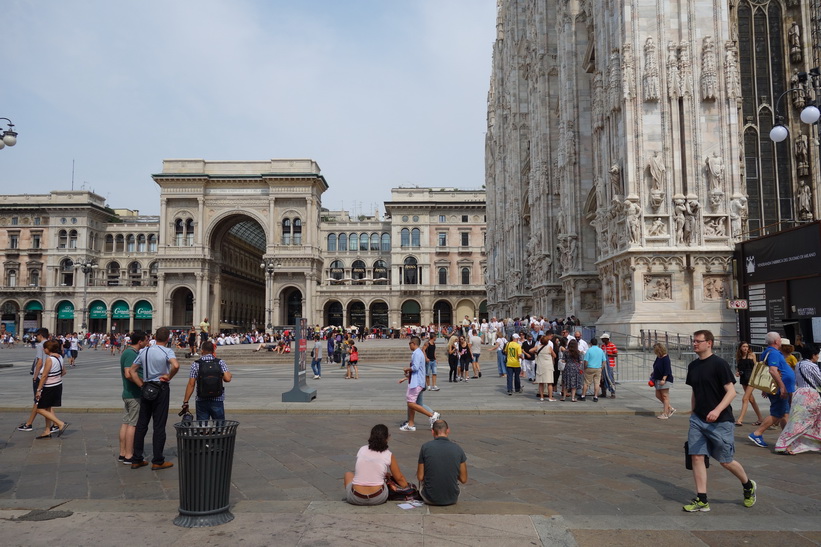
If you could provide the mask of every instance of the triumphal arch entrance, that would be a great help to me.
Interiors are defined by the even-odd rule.
[[[158,258],[159,263],[157,325],[193,326],[208,318],[212,330],[246,330],[293,324],[294,317],[312,311],[322,268],[319,235],[321,196],[328,186],[316,162],[308,159],[257,161],[210,161],[195,160],[164,160],[162,173],[152,175],[161,190],[161,201]]]

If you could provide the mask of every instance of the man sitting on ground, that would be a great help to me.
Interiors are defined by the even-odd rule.
[[[450,432],[447,422],[443,420],[436,420],[432,426],[433,439],[422,445],[419,456],[417,472],[421,495],[426,504],[442,506],[455,504],[458,500],[460,490],[457,480],[463,484],[467,482],[468,477],[465,452],[459,445],[449,440],[448,436]]]

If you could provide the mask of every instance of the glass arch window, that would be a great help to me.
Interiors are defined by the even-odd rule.
[[[64,249],[66,248],[68,244],[68,240],[67,231],[65,230],[60,230],[58,234],[58,248],[60,249]]]
[[[193,219],[187,219],[185,224],[186,238],[186,246],[194,246],[194,223]]]
[[[107,234],[105,240],[105,249],[104,247],[105,252],[109,252],[109,253],[114,251],[114,236],[110,234]]]
[[[419,277],[418,264],[416,258],[412,257],[408,257],[404,260],[403,267],[403,284],[411,285],[415,285],[419,283]]]
[[[364,284],[364,281],[361,281],[365,278],[366,272],[366,266],[363,260],[357,260],[352,263],[351,276],[354,281],[354,284]]]
[[[148,238],[148,248],[149,252],[156,252],[157,250],[157,236],[154,234],[150,234]]]
[[[77,242],[78,234],[76,230],[71,230],[69,234],[69,248],[74,249],[78,248],[77,247]]]
[[[338,260],[334,260],[330,265],[329,272],[329,278],[335,281],[342,280],[344,276],[344,264]]]
[[[411,232],[411,246],[414,247],[419,247],[420,245],[420,231],[418,228],[414,228]]]
[[[466,267],[462,267],[464,268],[461,268],[461,284],[464,285],[469,285],[470,283],[470,268]]]
[[[60,266],[59,283],[63,286],[73,286],[74,272],[74,262],[70,259],[66,258],[61,261]]]
[[[175,246],[183,246],[184,242],[184,227],[182,219],[175,219]]]
[[[441,285],[447,285],[447,268],[443,267],[438,268],[438,284]]]
[[[327,236],[327,250],[332,252],[337,250],[337,235],[334,233],[332,233]]]
[[[141,265],[135,261],[130,263],[128,268],[129,282],[131,286],[139,286],[141,283]]]
[[[139,234],[137,238],[137,248],[138,252],[146,252],[146,238],[144,234]]]
[[[157,261],[153,261],[149,266],[149,275],[151,282],[151,286],[157,286],[158,282],[159,265]]]
[[[369,247],[369,238],[368,234],[364,233],[361,233],[359,237],[359,245],[360,251],[367,251]]]
[[[133,234],[129,234],[126,239],[126,251],[130,253],[131,253],[135,252],[136,248],[136,240],[134,235]]]
[[[29,277],[30,281],[30,285],[37,287],[40,285],[40,270],[36,269],[30,271]]]
[[[352,251],[357,251],[358,249],[358,237],[356,233],[351,233],[349,236],[349,250]]]
[[[387,265],[384,260],[376,260],[373,265],[373,276],[374,280],[387,280],[389,277],[389,273]]]
[[[389,233],[383,233],[381,236],[381,252],[391,252],[391,239]]]
[[[113,261],[108,264],[106,269],[107,277],[107,286],[118,286],[120,277],[120,265],[117,261]]]
[[[13,269],[9,270],[8,269],[7,278],[7,286],[10,287],[16,287],[17,285],[17,271]]]
[[[291,245],[291,218],[285,218],[282,222],[282,245]]]
[[[125,242],[124,235],[120,234],[116,236],[115,252],[119,252],[120,253],[124,252],[125,247],[124,244],[124,240]]]
[[[339,239],[339,250],[342,251],[347,251],[348,249],[348,239],[347,234],[343,233],[340,233],[338,237]]]
[[[370,236],[370,250],[373,251],[379,251],[380,249],[380,243],[379,234],[373,232]]]
[[[404,248],[410,246],[410,230],[406,228],[403,228],[400,233],[400,246]]]
[[[302,228],[301,219],[297,218],[293,218],[293,245],[302,245]]]

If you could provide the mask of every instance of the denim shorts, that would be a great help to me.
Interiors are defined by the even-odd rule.
[[[708,455],[721,463],[731,463],[734,458],[734,437],[735,427],[732,421],[708,423],[702,420],[695,414],[690,415],[690,426],[688,434],[689,455]]]
[[[432,360],[426,363],[426,376],[436,375],[437,373],[437,362],[436,360]]]
[[[770,416],[777,418],[781,418],[790,413],[790,399],[783,399],[778,395],[768,395],[770,402],[770,410],[769,412]]]

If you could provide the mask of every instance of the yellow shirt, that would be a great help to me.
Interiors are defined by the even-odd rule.
[[[521,346],[518,342],[512,341],[507,344],[506,352],[507,354],[507,361],[506,366],[512,368],[517,368],[521,367],[520,358],[522,354],[522,350]]]

